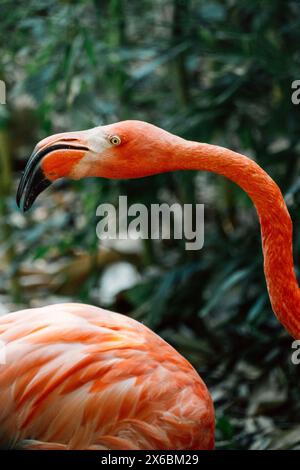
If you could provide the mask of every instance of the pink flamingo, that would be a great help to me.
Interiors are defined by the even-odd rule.
[[[37,449],[212,449],[214,445],[214,412],[211,398],[204,383],[189,363],[168,344],[143,325],[127,317],[87,305],[73,304],[61,304],[9,314],[0,318],[0,340],[6,344],[6,364],[0,367],[0,425],[2,441],[14,446]],[[300,339],[300,294],[293,266],[292,245],[292,223],[281,193],[274,181],[253,161],[242,155],[221,147],[185,140],[147,123],[138,121],[126,121],[85,131],[58,134],[45,139],[37,145],[27,165],[19,186],[17,200],[26,211],[30,208],[38,194],[58,178],[65,177],[77,179],[92,176],[110,178],[135,178],[181,169],[197,169],[218,173],[234,181],[246,191],[256,206],[261,226],[265,276],[273,309],[279,320],[292,336]]]

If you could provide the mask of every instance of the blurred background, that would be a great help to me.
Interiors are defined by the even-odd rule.
[[[0,79],[6,82],[8,103],[0,106],[0,293],[1,314],[22,308],[73,300],[106,307],[143,321],[173,345],[194,365],[206,382],[213,396],[217,421],[217,448],[252,449],[300,448],[300,400],[299,383],[300,367],[291,364],[291,340],[272,314],[263,273],[259,224],[251,201],[237,186],[218,176],[193,172],[180,172],[132,181],[87,180],[79,182],[62,181],[41,195],[32,211],[25,216],[16,208],[15,197],[17,184],[27,159],[38,140],[55,132],[83,129],[128,118],[146,120],[186,138],[223,145],[255,158],[281,186],[294,222],[295,263],[300,267],[300,195],[299,154],[300,107],[291,103],[291,82],[300,78],[300,5],[298,1],[218,0],[35,0],[9,2],[0,0]],[[120,194],[129,196],[128,203],[141,202],[149,206],[154,202],[205,203],[205,245],[201,251],[185,251],[184,241],[99,242],[96,235],[96,207],[103,202],[117,203]]]

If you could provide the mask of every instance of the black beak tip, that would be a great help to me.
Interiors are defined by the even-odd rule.
[[[26,181],[23,174],[18,188],[17,193],[16,199],[17,205],[24,213],[28,211],[32,206],[38,195],[42,192],[52,184],[52,182],[44,176],[43,172],[40,167],[36,167],[34,171]]]
[[[16,203],[18,207],[19,209],[20,207],[21,201],[23,189],[22,191],[22,182],[23,174],[22,176],[17,190],[16,199]]]
[[[44,156],[55,150],[71,149],[88,151],[88,147],[76,145],[78,146],[62,143],[58,143],[40,150],[36,147],[30,157],[20,181],[17,191],[16,200],[17,206],[25,213],[30,209],[38,195],[53,183],[44,175],[44,174],[41,168],[41,161]]]

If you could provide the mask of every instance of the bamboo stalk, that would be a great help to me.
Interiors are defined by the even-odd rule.
[[[189,81],[188,72],[186,66],[186,54],[184,50],[173,60],[173,67],[175,76],[176,94],[179,104],[184,108],[188,107],[190,102]],[[173,16],[171,36],[171,42],[174,47],[185,39],[186,35],[186,27],[188,19],[189,5],[189,0],[174,0],[173,7]]]
[[[13,233],[8,217],[9,213],[8,203],[8,199],[11,195],[13,179],[11,161],[11,155],[9,145],[9,136],[7,128],[5,127],[0,130],[0,216],[2,220],[2,228],[0,237],[1,243],[8,243],[8,247],[5,256],[5,261],[8,266],[11,266],[14,261],[16,255],[15,248],[11,241]],[[12,300],[18,304],[21,300],[21,293],[18,275],[18,270],[14,270],[10,278],[10,288]]]

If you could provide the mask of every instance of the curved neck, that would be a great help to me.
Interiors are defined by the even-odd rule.
[[[264,256],[264,270],[269,294],[273,310],[279,320],[290,334],[294,337],[300,339],[300,291],[294,270],[292,240],[292,222],[281,192],[277,185],[263,169],[252,160],[242,155],[224,148],[212,145],[185,141],[181,140],[181,143],[172,154],[173,166],[177,169],[193,169],[204,170],[222,175],[239,185],[251,198],[256,208],[260,220],[263,252]]]

